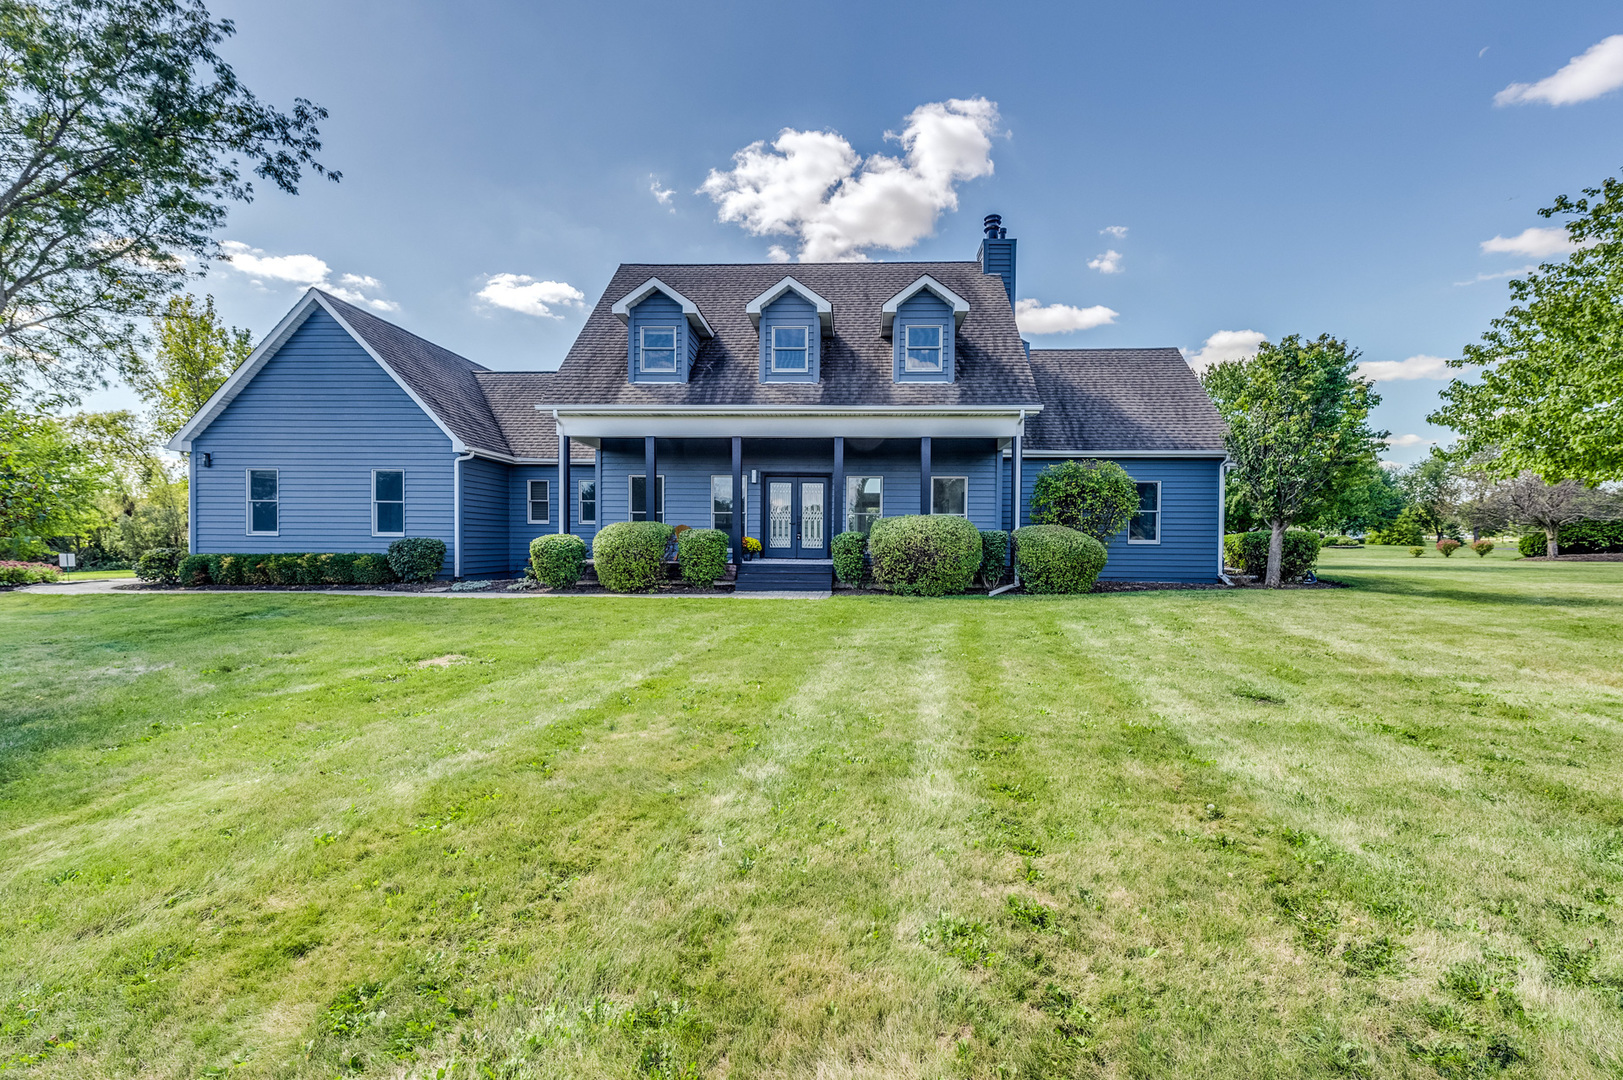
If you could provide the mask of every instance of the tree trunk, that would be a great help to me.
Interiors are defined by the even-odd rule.
[[[1278,588],[1281,584],[1283,545],[1283,539],[1287,525],[1285,521],[1276,519],[1270,522],[1271,531],[1264,585],[1269,588]]]
[[[1546,552],[1547,557],[1553,558],[1557,556],[1559,552],[1558,543],[1558,536],[1559,524],[1551,524],[1547,531]]]
[[[1472,544],[1478,542],[1481,538],[1479,529],[1473,526],[1472,531]]]

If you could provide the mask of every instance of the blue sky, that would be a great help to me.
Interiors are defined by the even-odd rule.
[[[1539,260],[1538,208],[1623,167],[1623,72],[1623,14],[1614,4],[1451,3],[1299,4],[466,4],[264,1],[215,4],[240,30],[226,52],[250,87],[281,105],[302,94],[330,108],[323,160],[344,172],[343,183],[308,182],[298,198],[266,192],[220,233],[239,255],[196,286],[214,294],[228,320],[263,335],[313,279],[387,306],[389,319],[492,368],[555,367],[619,261],[762,261],[771,248],[897,259],[972,259],[983,214],[998,211],[1020,243],[1019,296],[1042,305],[1026,325],[1087,328],[1029,336],[1035,346],[1244,346],[1244,334],[1331,333],[1350,340],[1381,375],[1422,373],[1475,338],[1508,301],[1503,274]],[[1385,377],[1377,421],[1398,435],[1447,440],[1424,423],[1442,379]],[[820,181],[850,175],[839,207],[815,191]],[[1393,461],[1424,456],[1423,440],[1392,447]],[[743,176],[734,155],[763,140]]]

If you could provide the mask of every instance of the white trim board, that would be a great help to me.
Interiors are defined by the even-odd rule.
[[[833,321],[832,304],[812,290],[792,277],[785,277],[771,288],[751,300],[746,306],[745,311],[753,326],[759,329],[764,308],[769,306],[786,293],[792,291],[813,305],[819,318],[822,336],[833,336]]]
[[[694,303],[656,277],[650,279],[612,305],[611,311],[624,325],[629,323],[630,309],[641,303],[656,291],[661,292],[680,306],[691,327],[705,337],[715,337],[714,331]]]
[[[900,305],[919,292],[928,290],[952,308],[955,327],[961,327],[970,309],[968,302],[929,275],[923,275],[903,290],[885,302],[881,309],[881,333],[883,337],[891,337],[895,318]]]

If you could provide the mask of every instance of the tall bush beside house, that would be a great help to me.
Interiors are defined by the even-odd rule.
[[[654,589],[662,577],[662,559],[673,530],[662,522],[615,522],[598,531],[593,540],[594,564],[599,582],[607,589],[617,592],[648,592]]]
[[[835,576],[842,582],[853,587],[861,587],[866,576],[865,555],[867,539],[865,534],[855,531],[846,531],[835,536],[830,544]]]
[[[1002,530],[983,530],[980,532],[982,547],[982,559],[979,573],[983,584],[990,590],[1002,579],[1008,561],[1009,533]]]
[[[196,587],[210,584],[212,580],[210,573],[210,556],[195,554],[187,554],[178,561],[176,575],[178,584],[184,587]]]
[[[433,580],[443,566],[447,550],[444,542],[436,538],[420,537],[409,537],[396,540],[389,545],[387,557],[390,567],[402,582],[425,582]]]
[[[1034,523],[1063,525],[1106,543],[1126,526],[1140,505],[1136,483],[1118,463],[1107,461],[1083,461],[1067,460],[1048,466],[1036,475],[1031,502],[1031,515]]]
[[[1106,563],[1107,553],[1103,544],[1091,536],[1061,525],[1034,525],[1015,530],[1013,536],[1017,569],[1027,592],[1043,594],[1089,593]]]
[[[946,515],[907,515],[882,518],[873,525],[868,538],[875,580],[897,594],[906,595],[937,596],[961,593],[969,586],[982,561],[982,546],[979,532],[967,519]]]
[[[694,587],[709,588],[726,573],[728,547],[730,540],[727,533],[716,529],[702,528],[688,530],[680,535],[677,542],[677,559],[679,571],[686,582]]]
[[[536,579],[554,591],[572,587],[580,580],[586,557],[585,539],[573,534],[548,534],[535,538],[530,545],[530,563]]]
[[[1267,569],[1271,531],[1259,530],[1251,532],[1226,536],[1224,545],[1225,563],[1240,569],[1248,575],[1261,578]],[[1317,536],[1309,531],[1292,529],[1285,532],[1282,543],[1280,575],[1283,581],[1300,579],[1315,567],[1320,547]]]

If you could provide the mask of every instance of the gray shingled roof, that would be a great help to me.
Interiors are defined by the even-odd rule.
[[[1044,406],[1043,411],[1027,421],[1025,447],[1030,450],[1164,450],[1224,452],[1225,426],[1194,372],[1176,347],[1146,349],[1075,349],[1031,350],[1030,362]]]
[[[556,460],[557,454],[557,435],[551,411],[536,408],[537,403],[556,399],[555,381],[558,377],[556,372],[517,372],[481,370],[475,373],[475,378],[488,402],[492,413],[505,435],[513,457]],[[585,444],[574,441],[571,445],[571,462],[585,464],[594,462],[594,450]]]
[[[897,263],[620,265],[549,387],[548,404],[750,405],[839,406],[882,405],[1032,405],[1039,400],[1002,279],[982,272],[975,262]],[[716,335],[701,341],[689,383],[631,384],[627,378],[626,328],[610,310],[615,302],[655,276],[696,304]],[[954,383],[898,383],[893,380],[892,340],[881,336],[881,306],[923,275],[930,275],[970,303],[970,312],[958,332]],[[745,313],[746,303],[789,275],[832,303],[835,335],[824,342],[818,383],[761,383],[759,376],[759,335]]]

